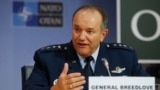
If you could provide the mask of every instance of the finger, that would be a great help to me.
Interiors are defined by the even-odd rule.
[[[83,90],[84,88],[84,86],[81,86],[77,87],[73,89],[70,90]]]
[[[68,71],[68,63],[65,63],[63,69],[62,73],[61,71],[60,77],[63,76],[67,75]]]
[[[73,73],[71,73],[67,75],[66,79],[69,79],[79,77],[81,76],[81,73],[77,72]]]
[[[78,77],[74,77],[67,80],[68,85],[69,84],[82,81],[85,81],[85,77],[84,76],[80,76]]]
[[[69,84],[73,87],[78,87],[83,85],[87,82],[85,80],[82,80]]]
[[[58,89],[54,89],[57,90],[65,90],[66,86],[65,85],[65,77],[67,76],[68,70],[68,64],[66,63],[64,63],[64,66],[62,71],[59,77],[57,82],[54,87]]]
[[[84,88],[84,86],[83,85],[75,86],[70,85],[68,88],[68,89],[73,90],[83,90]]]

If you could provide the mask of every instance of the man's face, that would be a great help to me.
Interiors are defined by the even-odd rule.
[[[102,18],[98,12],[96,11],[86,10],[82,10],[77,12],[73,19],[72,26],[72,40],[75,50],[83,57],[87,57],[91,55],[97,48],[99,45],[102,40],[103,42],[103,40],[108,32],[108,30],[103,30],[103,31],[101,30]]]

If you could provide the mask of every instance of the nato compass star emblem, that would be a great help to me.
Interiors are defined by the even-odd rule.
[[[16,26],[38,26],[38,11],[37,7],[38,3],[36,2],[19,1],[14,1],[13,4],[13,25]]]
[[[25,23],[28,19],[29,21],[29,16],[32,15],[32,12],[28,10],[30,9],[27,9],[27,7],[23,7],[21,11],[18,15],[23,18],[23,19]]]

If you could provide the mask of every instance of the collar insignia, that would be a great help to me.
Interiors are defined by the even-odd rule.
[[[72,63],[76,63],[76,60],[73,60]]]

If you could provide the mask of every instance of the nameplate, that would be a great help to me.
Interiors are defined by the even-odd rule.
[[[111,77],[101,76],[100,77],[96,76],[94,77],[89,77],[89,90],[155,90],[155,78],[153,77],[113,77],[115,76]]]

